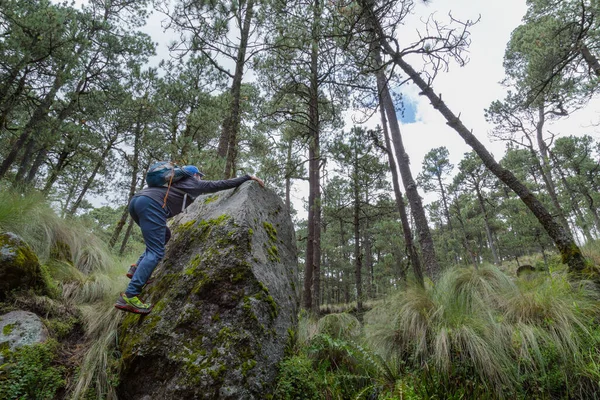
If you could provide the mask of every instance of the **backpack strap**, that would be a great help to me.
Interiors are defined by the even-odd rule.
[[[175,187],[168,187],[167,190],[164,200],[163,207],[164,208],[166,207],[166,203],[169,192],[170,191],[175,192],[181,195],[183,195],[184,200],[183,198],[182,212],[185,211],[186,201],[189,197],[192,201],[196,198],[192,196],[186,192],[182,190]]]
[[[164,209],[166,206],[168,195],[170,190],[174,175],[175,175],[175,170],[173,169],[171,173],[171,174],[168,186],[167,187],[167,191],[165,195],[164,200],[162,207]]]

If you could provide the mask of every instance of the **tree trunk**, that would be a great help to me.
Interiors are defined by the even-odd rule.
[[[4,177],[16,159],[18,154],[29,138],[35,127],[45,119],[58,91],[62,86],[64,82],[63,73],[59,72],[55,78],[51,88],[44,98],[36,108],[33,114],[24,128],[21,134],[17,140],[0,166],[0,178]],[[63,66],[59,71],[65,67]]]
[[[53,185],[56,181],[60,173],[69,163],[68,159],[70,155],[72,155],[75,150],[70,147],[72,147],[73,137],[67,138],[67,142],[60,153],[56,166],[51,171],[44,187],[42,191],[44,194],[48,194]]]
[[[378,94],[380,105],[380,112],[388,159],[391,171],[396,204],[400,217],[405,243],[406,252],[414,273],[416,282],[423,287],[424,281],[419,256],[413,241],[412,233],[401,190],[399,184],[399,178],[394,157],[389,135],[387,119],[381,99],[381,92],[383,87],[380,83],[386,82],[382,70],[377,73],[382,75],[377,77],[378,85]]]
[[[565,174],[563,170],[560,166],[553,154],[550,151],[550,156],[556,169],[557,170],[564,188],[567,192],[569,196],[570,203],[571,209],[576,216],[576,217],[580,222],[580,227],[587,241],[590,242],[594,240],[591,234],[591,230],[588,223],[587,223],[586,219],[581,211],[575,195],[574,191],[569,184],[566,178]],[[598,224],[600,222],[596,213],[595,217]]]
[[[426,273],[432,280],[436,280],[440,272],[440,268],[437,259],[433,242],[429,228],[427,218],[423,207],[421,198],[417,190],[417,186],[412,176],[409,163],[409,157],[404,148],[394,105],[387,86],[387,82],[377,83],[382,86],[381,95],[382,104],[386,111],[390,128],[391,137],[404,187],[409,201],[411,210],[417,229],[425,266]],[[382,78],[378,77],[378,81]]]
[[[30,137],[26,144],[23,156],[22,156],[20,164],[13,182],[13,187],[19,186],[23,181],[30,163],[31,158],[34,148],[36,140],[32,137]]]
[[[581,53],[589,68],[593,71],[596,76],[600,77],[600,63],[598,59],[591,53],[588,47],[584,44],[582,44],[580,49]]]
[[[224,121],[217,151],[219,157],[227,159],[224,174],[224,179],[230,179],[235,173],[235,166],[237,155],[237,139],[240,123],[240,113],[241,87],[246,59],[246,53],[250,32],[253,15],[253,10],[254,0],[248,0],[246,7],[246,11],[240,33],[240,43],[236,60],[236,67],[230,92],[230,108],[228,117]]]
[[[484,223],[488,245],[492,253],[493,262],[496,266],[500,265],[500,261],[494,244],[490,226],[489,219],[483,196],[479,187],[475,187],[478,200],[484,219]]]
[[[286,158],[285,182],[285,207],[288,214],[292,213],[291,212],[291,170],[292,148],[292,141],[290,140],[288,144]]]
[[[560,254],[563,262],[569,266],[569,271],[573,273],[579,273],[586,270],[586,261],[581,251],[569,234],[552,216],[540,201],[531,193],[527,187],[516,178],[514,174],[497,163],[493,157],[483,145],[464,125],[433,90],[414,69],[399,56],[383,38],[381,42],[385,50],[393,59],[394,63],[398,65],[413,81],[422,90],[422,94],[428,97],[433,107],[439,111],[447,121],[448,125],[456,131],[464,140],[479,156],[488,169],[519,196],[524,203],[533,213],[554,242]]]
[[[76,200],[72,205],[68,212],[69,215],[73,216],[76,212],[87,192],[93,183],[97,174],[100,169],[105,163],[107,157],[112,149],[118,135],[115,135],[109,143],[108,143],[101,156],[97,161],[95,166],[91,174],[86,181],[80,193]]]
[[[135,193],[138,181],[139,165],[139,148],[141,136],[144,129],[141,127],[138,119],[134,133],[134,149],[132,160],[132,170],[129,191],[125,208],[117,224],[109,241],[109,247],[113,249],[120,235],[120,233],[126,222],[128,214],[128,205]],[[142,106],[138,113],[138,118],[141,118]],[[143,178],[141,185],[143,188]]]
[[[460,210],[460,206],[457,199],[455,199],[454,204],[456,211],[456,217],[459,223],[461,229],[464,248],[468,255],[471,261],[472,265],[478,268],[478,261],[475,257],[475,253],[469,244],[464,223]]]
[[[85,89],[87,82],[87,77],[85,72],[83,77],[79,81],[73,93],[70,94],[71,99],[67,105],[61,110],[56,118],[50,126],[50,137],[40,142],[42,149],[38,154],[25,179],[25,183],[28,185],[32,183],[39,170],[39,169],[46,159],[49,148],[54,141],[59,140],[53,137],[55,132],[59,132],[61,125],[73,112],[79,101],[81,95]],[[90,69],[93,63],[90,61],[84,71],[86,71]],[[80,50],[77,54],[81,54]]]
[[[442,180],[441,176],[438,176],[438,183],[440,187],[441,194],[443,207],[444,207],[444,213],[447,220],[449,231],[452,231],[452,226],[450,216],[449,209],[447,201],[447,197]]]
[[[357,313],[361,313],[363,310],[362,275],[362,257],[360,249],[360,225],[359,216],[360,208],[358,194],[358,186],[355,182],[353,190],[354,194],[353,220],[354,240],[354,251],[355,273],[355,281],[357,297]]]
[[[44,147],[39,150],[33,163],[25,179],[25,185],[32,185],[35,178],[40,168],[47,159],[49,149],[49,145],[47,143]]]
[[[365,226],[363,235],[364,249],[364,255],[366,271],[368,271],[369,276],[369,280],[367,290],[367,299],[371,299],[375,297],[375,284],[373,264],[372,246],[371,241],[369,235],[369,225],[367,219]]]
[[[318,68],[319,34],[320,8],[319,1],[315,0],[313,7],[312,40],[311,51],[309,103],[309,119],[308,123],[309,133],[309,212],[308,221],[310,238],[307,247],[305,276],[311,276],[311,282],[305,282],[305,290],[310,286],[307,296],[311,294],[312,300],[305,299],[305,307],[314,313],[318,312],[319,306],[316,302],[319,298],[320,248],[320,215],[321,211],[320,198],[320,155],[319,142],[320,128],[318,94]]]
[[[563,210],[559,202],[549,163],[548,149],[543,138],[543,129],[545,122],[544,104],[543,104],[538,107],[538,122],[536,126],[536,137],[541,157],[541,163],[540,167],[543,179],[559,220],[569,235],[573,237]]]
[[[0,92],[0,130],[5,128],[8,120],[8,116],[14,108],[17,103],[19,97],[25,88],[26,80],[28,73],[27,68],[21,77],[18,82],[16,90],[11,94],[9,93],[8,88],[9,84],[7,83]],[[16,79],[16,74],[14,78]]]
[[[130,237],[134,222],[132,218],[130,216],[127,228],[119,250],[119,256],[123,256],[124,253],[129,239]]]

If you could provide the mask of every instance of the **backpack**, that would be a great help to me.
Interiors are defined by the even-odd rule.
[[[167,187],[167,191],[164,198],[162,208],[165,208],[169,192],[171,190],[178,192],[184,195],[182,211],[184,211],[188,194],[180,190],[171,187],[172,182],[176,182],[189,175],[180,167],[170,161],[159,161],[150,165],[150,166],[146,174],[146,182],[149,187]]]
[[[169,187],[171,183],[176,182],[187,176],[188,176],[184,170],[172,162],[168,161],[159,161],[150,165],[146,175],[146,182],[149,187],[160,187],[164,186]]]

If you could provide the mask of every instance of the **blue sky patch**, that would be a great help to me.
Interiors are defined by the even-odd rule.
[[[416,122],[416,102],[412,101],[409,97],[402,93],[399,88],[392,88],[391,92],[395,107],[397,117],[400,122],[404,124],[408,124]]]

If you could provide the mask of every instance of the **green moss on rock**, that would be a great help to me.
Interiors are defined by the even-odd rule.
[[[264,223],[263,221],[263,226],[268,235],[270,240],[274,242],[278,241],[277,240],[277,232],[276,230],[271,223],[265,221]]]
[[[3,327],[3,335],[7,336],[11,334],[13,330],[16,325],[16,323],[12,323],[14,324],[8,324]]]
[[[51,282],[51,278],[45,277],[37,257],[30,247],[19,237],[11,233],[0,234],[0,299],[5,298],[7,294],[13,290],[23,290],[31,288],[35,290],[38,294],[47,294],[53,291],[48,289],[46,281]]]
[[[215,201],[219,198],[219,195],[212,195],[214,196],[209,196],[204,200],[204,204],[209,204]]]

